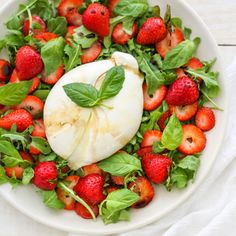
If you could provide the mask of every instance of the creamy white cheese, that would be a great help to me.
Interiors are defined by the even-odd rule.
[[[86,64],[78,67],[65,74],[53,88],[47,98],[44,109],[44,121],[47,138],[52,149],[57,154],[68,161],[70,168],[75,169],[101,160],[110,156],[122,148],[130,141],[137,131],[141,122],[143,107],[143,94],[142,90],[143,76],[139,71],[137,62],[135,58],[127,53],[115,52],[110,59]],[[104,77],[103,75],[110,69],[117,65],[123,65],[125,70],[125,80],[122,88],[118,95],[102,102],[113,109],[109,109],[101,106],[97,106],[93,108],[84,108],[80,107],[70,100],[63,90],[64,85],[76,82],[80,82],[87,83],[99,88]]]

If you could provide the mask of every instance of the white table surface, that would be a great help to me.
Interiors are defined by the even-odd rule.
[[[216,39],[223,57],[226,68],[230,64],[232,60],[236,55],[236,0],[186,0],[198,13],[207,24]],[[1,218],[0,225],[9,225],[9,230],[3,232],[0,228],[0,236],[17,236],[21,235],[22,229],[18,226],[21,225],[25,228],[26,227],[30,227],[32,233],[32,228],[35,236],[65,236],[68,234],[66,232],[62,232],[45,226],[30,219],[14,208],[8,204],[5,200],[0,197],[0,214],[5,216]],[[30,236],[33,234],[27,234],[24,229],[24,236]],[[29,225],[26,226],[25,223],[28,219]]]

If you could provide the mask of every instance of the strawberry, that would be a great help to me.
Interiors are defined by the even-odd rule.
[[[203,65],[201,61],[195,57],[194,57],[190,59],[187,65],[189,68],[195,70],[195,69],[199,69],[203,67]]]
[[[29,35],[29,34],[32,30],[33,35],[36,35],[46,31],[46,24],[43,19],[42,19],[38,16],[37,15],[33,15],[32,18],[32,23],[33,23],[31,27],[33,28],[31,30],[30,27],[30,23],[29,19],[25,20],[24,19],[23,26],[22,30],[24,35],[25,36]]]
[[[68,44],[72,46],[71,41],[70,43],[71,39],[73,42],[73,34],[76,32],[74,30],[78,27],[75,26],[68,26],[67,28],[67,32],[65,36],[66,42],[66,44]]]
[[[108,194],[117,190],[119,190],[119,188],[115,186],[109,186],[106,188],[107,194]]]
[[[162,104],[162,100],[163,101],[165,97],[167,92],[167,88],[163,85],[160,87],[151,95],[148,94],[147,84],[145,82],[143,85],[144,103],[144,109],[150,111],[151,111],[155,109]]]
[[[168,172],[172,164],[172,160],[168,157],[163,155],[151,154],[146,154],[142,159],[142,163],[143,169],[148,178],[153,182],[157,184],[161,184],[162,183],[166,180],[168,176]]]
[[[44,106],[44,102],[39,98],[35,96],[31,95],[28,95],[20,104],[16,106],[17,109],[21,109],[22,108],[26,110],[34,117],[38,117],[42,116]]]
[[[138,24],[134,23],[132,29],[132,33],[130,34],[126,33],[123,26],[123,23],[120,23],[116,25],[113,30],[112,35],[112,40],[114,43],[123,45],[127,44],[127,43],[130,39],[134,37],[137,31],[137,25]]]
[[[156,42],[155,48],[156,46],[156,51],[164,58],[167,52],[171,50],[171,49],[175,47],[184,40],[184,36],[182,32],[179,28],[175,28],[174,32],[171,33],[173,34],[167,34],[166,38],[165,38],[161,41],[157,43]]]
[[[71,197],[63,190],[59,188],[57,188],[57,193],[58,199],[60,199],[65,205],[64,209],[67,210],[73,210],[75,209],[75,205],[76,201]],[[67,176],[64,181],[69,184],[67,186],[71,189],[75,188],[74,187],[77,183],[80,177],[78,176]]]
[[[41,42],[41,43],[45,44],[45,43],[58,37],[55,33],[49,32],[44,32],[40,33],[34,36],[34,38],[35,38]]]
[[[75,212],[80,216],[85,219],[92,219],[92,216],[86,208],[81,204],[77,202],[75,206]],[[96,217],[99,215],[99,209],[97,205],[90,205],[90,207]]]
[[[175,71],[177,75],[177,78],[184,77],[182,76],[186,76],[186,75],[183,69],[179,68],[177,69],[175,70],[177,71]]]
[[[34,177],[32,180],[33,184],[37,186],[39,188],[45,190],[52,190],[56,188],[57,184],[57,172],[56,163],[51,161],[46,161],[48,162],[42,162],[36,165],[35,169],[34,170]]]
[[[196,84],[193,80],[186,76],[183,76],[174,81],[170,86],[167,92],[166,99],[166,103],[167,101],[168,105],[181,106],[192,104],[197,101],[199,96],[199,92],[198,88]]]
[[[83,64],[87,63],[92,62],[97,59],[97,58],[100,54],[102,50],[102,46],[100,42],[99,43],[98,41],[94,43],[90,48],[86,49],[83,50],[83,55],[81,57],[81,61]]]
[[[121,1],[119,0],[109,0],[108,6],[109,12],[111,17],[114,17],[114,15],[113,11],[118,3]]]
[[[67,15],[66,18],[69,24],[70,25],[78,27],[82,25],[82,15],[78,13],[78,10],[76,9],[71,10]]]
[[[82,16],[82,21],[84,26],[89,30],[96,33],[97,34],[102,37],[108,36],[109,34],[110,23],[109,22],[109,12],[108,8],[103,5],[99,3],[93,3],[88,6],[88,7],[84,12]]]
[[[91,174],[98,174],[102,176],[104,175],[104,172],[100,169],[96,163],[88,165],[87,165],[83,167],[82,168],[84,176]]]
[[[205,135],[202,131],[201,129],[196,126],[191,124],[187,124],[182,127],[183,129],[183,136],[182,141],[178,149],[180,152],[186,155],[190,155],[201,152],[205,147],[206,143],[206,139]]]
[[[194,103],[189,105],[181,106],[175,106],[169,105],[170,112],[173,114],[174,113],[176,114],[177,118],[181,121],[186,121],[190,119],[196,114],[198,107],[198,103],[196,102]]]
[[[98,174],[90,174],[86,176],[81,178],[80,178],[77,184],[74,188],[74,190],[78,196],[79,196],[89,204],[96,205],[100,203],[105,199],[105,195],[103,193],[104,178]]]
[[[202,130],[204,131],[208,131],[215,127],[215,115],[212,109],[207,107],[201,107],[197,112],[195,119],[196,125],[198,127]]]
[[[33,120],[33,124],[34,128],[31,134],[31,136],[42,137],[42,138],[46,138],[45,128],[44,126],[43,119],[35,119],[37,120]]]
[[[23,131],[31,125],[32,125],[32,117],[30,113],[23,109],[19,109],[17,110],[11,111],[11,112],[4,116],[0,118],[0,127],[7,130],[10,130],[13,124],[16,124],[17,130],[18,132],[22,132]]]
[[[31,144],[30,143],[29,152],[31,155],[40,155],[41,153],[41,151],[39,150]]]
[[[134,182],[129,183],[128,188],[139,195],[139,199],[131,206],[134,208],[142,208],[144,207],[151,202],[154,196],[154,189],[152,185],[148,179],[144,177],[140,176],[133,181]]]
[[[149,130],[144,133],[143,138],[141,145],[142,149],[144,147],[148,147],[153,145],[154,141],[155,142],[161,141],[162,133],[161,131],[155,130]]]
[[[38,87],[40,83],[40,79],[38,77],[34,77],[32,80],[32,84],[29,90],[29,94],[34,92]],[[21,82],[21,81],[18,76],[16,70],[17,69],[14,69],[10,79],[9,82],[12,83],[17,83]]]
[[[5,82],[10,78],[12,71],[12,70],[11,66],[9,62],[3,59],[0,59],[0,82]]]
[[[136,152],[138,156],[142,158],[145,154],[150,153],[152,153],[152,146],[148,146],[150,147],[145,147],[140,149]]]
[[[111,175],[111,179],[114,184],[123,186],[124,184],[124,177],[120,176],[115,176]]]
[[[22,80],[27,80],[31,79],[36,76],[40,73],[42,72],[44,65],[41,57],[36,50],[29,46],[22,46],[18,51],[16,55],[16,68],[17,74],[21,81]]]
[[[161,116],[157,122],[158,125],[161,131],[163,131],[165,129],[167,121],[171,115],[171,113],[168,109],[168,111],[164,112]]]
[[[45,83],[51,85],[52,85],[56,84],[59,79],[63,76],[64,72],[64,65],[61,65],[56,71],[51,74],[47,76],[46,77],[45,71],[43,71],[41,80]]]
[[[138,43],[142,45],[148,45],[157,43],[161,41],[166,37],[167,33],[168,32],[164,22],[161,18],[153,17],[152,18],[148,18],[141,27],[138,33],[137,38],[137,43]]]

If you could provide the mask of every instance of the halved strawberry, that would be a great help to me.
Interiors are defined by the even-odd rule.
[[[34,36],[34,38],[35,38],[41,42],[41,43],[45,43],[49,41],[58,37],[55,33],[49,32],[44,32],[40,33]]]
[[[46,31],[46,24],[43,19],[36,15],[33,15],[32,18],[32,29],[30,29],[30,23],[29,19],[25,20],[24,19],[23,26],[22,30],[25,37],[26,36],[30,33],[30,30],[32,30],[33,35],[37,35],[38,34]]]
[[[169,105],[170,112],[173,114],[174,113],[176,114],[177,118],[181,121],[186,121],[190,119],[196,114],[198,107],[198,102],[196,102],[194,103],[189,105],[181,106],[175,106]]]
[[[120,176],[115,176],[111,175],[111,179],[114,184],[123,186],[124,184],[124,177]]]
[[[91,174],[98,174],[102,176],[104,175],[104,172],[100,169],[96,163],[92,164],[82,167],[83,172],[84,176]]]
[[[177,75],[177,78],[184,77],[182,76],[186,76],[186,75],[183,69],[179,68],[177,69],[175,70],[177,71],[175,71]]]
[[[163,85],[156,90],[152,95],[149,95],[148,92],[147,84],[145,82],[143,85],[144,103],[144,109],[150,111],[155,109],[162,104],[162,100],[163,101],[165,97],[167,92],[167,88]]]
[[[78,9],[74,9],[72,10],[67,14],[66,18],[69,24],[70,25],[78,27],[82,25],[82,15],[78,13]]]
[[[112,40],[114,43],[123,45],[127,44],[127,43],[130,39],[134,37],[137,31],[137,25],[138,24],[134,23],[132,28],[132,32],[131,34],[127,34],[124,29],[123,24],[124,23],[120,23],[116,25],[113,30],[112,35]]]
[[[150,153],[152,153],[152,146],[148,146],[150,147],[146,147],[139,149],[136,153],[137,155],[142,158],[145,154]]]
[[[41,153],[41,151],[39,150],[31,144],[30,143],[29,152],[31,155],[40,155]]]
[[[110,14],[111,17],[114,17],[114,15],[113,11],[118,3],[121,1],[119,0],[109,0],[108,7]]]
[[[197,112],[195,119],[196,125],[198,127],[202,130],[204,131],[208,131],[215,127],[215,115],[212,109],[207,107],[201,107]]]
[[[0,82],[4,82],[8,80],[10,77],[11,76],[12,70],[11,66],[9,62],[3,59],[0,59]]]
[[[171,38],[171,48],[174,48],[175,47],[183,41],[184,41],[184,36],[180,28],[176,27],[174,31],[173,33],[172,31]]]
[[[186,155],[190,155],[201,152],[205,147],[206,143],[206,139],[205,135],[201,129],[196,126],[191,124],[187,124],[182,127],[183,129],[183,136],[182,141],[178,149],[180,152]]]
[[[75,206],[75,212],[80,216],[85,219],[92,219],[92,216],[86,208],[81,204],[77,202]],[[97,205],[89,205],[91,209],[96,217],[99,215],[99,209]]]
[[[109,186],[106,188],[107,194],[108,194],[115,191],[119,189],[117,186]]]
[[[39,137],[46,138],[45,128],[44,126],[43,119],[35,119],[37,120],[33,120],[33,124],[34,128],[31,134],[31,136],[35,136]]]
[[[187,65],[188,67],[194,70],[195,69],[199,69],[203,67],[203,64],[202,63],[198,58],[194,57],[190,59]]]
[[[155,142],[161,141],[162,133],[161,131],[155,130],[149,130],[144,133],[143,138],[141,145],[142,149],[144,147],[148,147],[153,145],[154,141]]]
[[[74,30],[78,27],[75,26],[68,26],[67,28],[67,32],[65,36],[66,41],[66,45],[67,44],[71,45],[71,42],[69,41],[73,41],[73,36],[72,35],[76,32]]]
[[[21,109],[22,108],[28,111],[32,116],[36,118],[42,116],[43,113],[44,103],[41,99],[37,97],[32,95],[28,95],[20,104],[16,106],[17,109]]]
[[[168,111],[164,112],[161,116],[157,122],[158,125],[161,131],[163,131],[165,129],[167,121],[171,115],[171,113],[168,109]]]
[[[61,78],[64,73],[64,65],[61,65],[56,71],[51,74],[47,76],[46,77],[45,71],[43,71],[41,80],[45,83],[48,84],[52,85],[56,84],[59,79]]]
[[[81,57],[81,61],[83,64],[87,63],[92,62],[97,59],[97,58],[100,54],[102,50],[102,46],[100,42],[99,43],[98,41],[94,43],[90,48],[86,49],[83,50],[83,55]]]

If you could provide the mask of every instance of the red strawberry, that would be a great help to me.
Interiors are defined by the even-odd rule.
[[[34,177],[32,181],[34,185],[35,185],[39,188],[45,190],[54,190],[57,185],[57,172],[56,163],[54,162],[49,161],[47,162],[42,162],[37,165],[34,170]]]
[[[194,103],[189,105],[181,106],[175,106],[169,105],[169,108],[172,114],[175,113],[177,117],[180,121],[186,121],[190,119],[196,114],[198,107],[198,103],[196,102]]]
[[[162,100],[163,101],[165,97],[167,92],[167,88],[163,85],[156,90],[152,95],[149,95],[148,92],[147,84],[145,83],[143,84],[144,102],[144,109],[150,111],[155,109],[162,104]]]
[[[215,127],[215,115],[212,109],[207,107],[201,107],[197,112],[195,119],[196,125],[198,127],[202,130],[204,131],[208,131]]]
[[[42,116],[44,106],[44,102],[39,98],[35,96],[31,95],[28,95],[20,104],[16,106],[17,109],[21,109],[22,108],[26,110],[34,117],[38,117]]]
[[[57,35],[51,32],[43,32],[41,33],[40,33],[34,36],[34,38],[35,38],[41,42],[41,43],[45,43],[58,37]]]
[[[110,25],[109,21],[110,19],[109,12],[108,8],[103,5],[99,3],[93,3],[88,6],[88,7],[84,12],[82,16],[82,21],[84,26],[89,30],[94,32],[99,35],[99,36],[104,37],[109,35],[109,31]]]
[[[136,193],[140,196],[137,202],[136,202],[131,206],[134,208],[142,208],[144,207],[151,202],[154,196],[154,189],[152,185],[149,180],[144,177],[138,176],[133,182],[129,183],[128,188],[132,190],[132,191]]]
[[[194,70],[195,69],[199,69],[203,67],[203,65],[201,61],[195,57],[194,57],[190,59],[187,65],[188,67]]]
[[[43,62],[39,53],[31,47],[29,46],[22,46],[18,51],[16,55],[16,65],[17,75],[19,76],[20,80],[27,80],[31,79],[36,76],[40,73],[42,72],[43,68],[44,67]]]
[[[120,176],[113,176],[112,174],[111,179],[114,184],[123,186],[124,184],[124,177]]]
[[[103,193],[104,178],[98,174],[90,174],[86,176],[81,178],[80,178],[77,184],[74,188],[74,190],[78,196],[79,196],[89,204],[96,205],[100,203],[105,199],[105,195]]]
[[[43,119],[37,119],[33,121],[33,124],[34,128],[32,134],[31,132],[31,136],[35,136],[39,137],[46,138],[45,128],[44,126]]]
[[[161,131],[163,131],[165,129],[167,121],[171,115],[171,113],[168,109],[168,111],[164,112],[161,116],[157,122],[158,125]]]
[[[119,188],[115,186],[109,186],[106,188],[107,194],[108,194],[117,190],[119,190]]]
[[[143,136],[143,139],[141,145],[142,149],[144,147],[148,147],[153,145],[154,142],[161,141],[162,133],[161,131],[155,130],[149,130],[145,132]]]
[[[13,124],[16,124],[18,133],[23,131],[31,125],[32,125],[32,117],[30,113],[23,109],[19,109],[11,112],[1,118],[0,119],[0,127],[7,130],[10,130]]]
[[[116,25],[113,30],[112,35],[112,40],[114,43],[123,45],[127,44],[127,43],[130,39],[134,37],[137,31],[137,25],[138,24],[134,23],[132,29],[132,33],[131,35],[125,32],[124,27],[123,29],[123,25],[124,24],[120,23]]]
[[[100,169],[96,163],[92,164],[82,167],[83,172],[84,176],[91,174],[98,174],[102,176],[104,175],[104,172]]]
[[[31,144],[30,143],[29,152],[31,155],[40,155],[41,153],[41,151],[39,150]]]
[[[177,75],[177,78],[184,77],[182,76],[186,76],[186,75],[183,69],[179,68],[177,69],[175,70],[177,71],[175,71]]]
[[[184,36],[182,32],[179,28],[175,28],[175,30],[170,36],[169,32],[166,37],[166,38],[159,42],[155,44],[156,48],[156,51],[164,58],[167,52],[171,50],[171,49],[175,47],[184,40]]]
[[[153,44],[157,43],[161,41],[167,36],[167,32],[168,32],[164,22],[161,18],[153,17],[152,18],[148,18],[141,27],[138,33],[137,38],[137,42],[142,45],[146,45]]]
[[[193,80],[186,76],[183,76],[174,81],[173,84],[171,84],[167,92],[166,99],[166,103],[167,101],[168,105],[181,106],[192,104],[197,101],[199,96],[199,92],[198,88],[196,84]]]
[[[10,77],[11,76],[12,70],[11,66],[9,62],[3,59],[0,59],[0,82],[4,82],[8,80]]]
[[[61,65],[56,71],[51,74],[47,76],[46,77],[45,71],[43,71],[41,80],[45,83],[48,84],[52,85],[56,84],[57,81],[63,76],[64,72],[64,65]]]
[[[109,12],[111,17],[114,17],[114,15],[113,11],[118,3],[121,1],[119,0],[109,0],[108,6]]]
[[[57,190],[57,195],[58,197],[65,205],[64,209],[67,210],[74,210],[75,208],[76,201],[71,197],[63,190],[59,188]],[[65,179],[66,184],[68,184],[67,186],[71,189],[75,188],[74,187],[77,183],[80,177],[78,176],[67,176]]]
[[[68,44],[72,46],[71,41],[70,43],[71,39],[73,42],[73,34],[75,33],[74,29],[78,28],[75,26],[70,26],[68,27],[67,28],[67,32],[65,36],[66,42],[66,44]]]
[[[183,129],[183,138],[181,143],[178,149],[180,152],[186,155],[190,155],[201,152],[205,147],[206,143],[206,139],[205,135],[202,131],[202,130],[197,127],[196,126],[191,124],[187,124],[182,127]]]
[[[75,212],[80,216],[85,219],[92,219],[92,216],[86,208],[81,204],[77,202],[75,206]],[[96,217],[99,215],[99,209],[97,205],[90,205],[90,207]]]
[[[78,13],[78,10],[77,9],[73,9],[75,10],[71,10],[67,15],[66,18],[69,24],[70,25],[78,27],[82,25],[82,15]]]
[[[38,16],[37,15],[33,15],[32,17],[32,21],[33,25],[32,24],[32,29],[28,28],[30,27],[30,24],[29,19],[25,20],[24,21],[22,30],[25,37],[26,36],[30,33],[30,30],[32,30],[33,35],[36,35],[46,31],[46,24],[43,19],[42,19]]]
[[[97,59],[97,58],[100,54],[102,50],[102,46],[100,42],[99,43],[98,41],[94,43],[90,48],[86,49],[83,50],[83,55],[81,56],[81,60],[83,64],[87,63],[92,62]]]
[[[142,165],[145,173],[149,179],[153,182],[157,184],[163,183],[167,178],[168,176],[168,172],[172,164],[172,160],[168,157],[163,155],[151,154],[146,154],[142,159]]]
[[[150,153],[152,153],[152,146],[148,146],[150,147],[145,147],[140,149],[136,152],[138,156],[142,158],[145,154]]]

